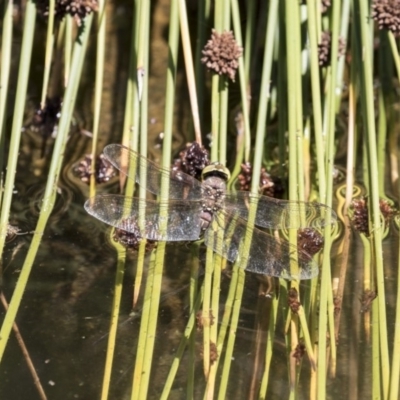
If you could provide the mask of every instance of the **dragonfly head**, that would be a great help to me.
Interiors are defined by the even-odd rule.
[[[211,176],[217,176],[221,178],[226,181],[228,181],[230,177],[230,173],[228,169],[225,166],[218,162],[214,162],[204,168],[201,175],[202,179],[203,180]]]

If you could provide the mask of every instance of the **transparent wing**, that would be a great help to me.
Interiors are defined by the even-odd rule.
[[[164,178],[169,181],[169,192],[168,197],[172,199],[199,199],[201,195],[201,183],[197,180],[189,175],[181,171],[172,171],[162,168],[136,152],[124,146],[117,144],[112,144],[104,147],[104,153],[108,160],[121,172],[137,182],[141,186],[150,192],[159,195],[161,188],[161,182]]]
[[[208,229],[205,234],[205,243],[217,253],[232,262],[240,261],[242,267],[251,272],[288,279],[310,279],[318,275],[318,266],[311,256],[304,251],[290,244],[284,240],[279,240],[272,236],[256,228],[250,229],[247,225],[246,221],[234,215],[229,215],[223,212],[219,212],[215,214],[216,221],[213,226]],[[291,262],[295,262],[298,267],[297,273],[290,271]],[[250,244],[247,253],[245,248],[246,234]]]
[[[235,193],[228,193],[225,198],[224,208],[229,212],[237,214],[244,219],[248,219],[248,213],[250,202],[256,203],[256,225],[265,228],[275,229],[317,227],[325,226],[327,223],[327,216],[330,215],[330,223],[334,224],[337,219],[336,213],[330,208],[324,204],[313,202],[301,202],[280,200],[261,195],[253,194],[243,191],[239,191]]]
[[[201,234],[200,221],[200,217],[201,209],[198,202],[192,201],[171,201],[164,203],[136,198],[127,198],[121,195],[99,195],[87,200],[84,206],[87,212],[99,220],[117,228],[130,232],[147,239],[161,241],[188,241],[197,240]],[[142,210],[143,220],[142,225],[139,221],[139,210]],[[161,206],[166,211],[164,216],[159,215]]]

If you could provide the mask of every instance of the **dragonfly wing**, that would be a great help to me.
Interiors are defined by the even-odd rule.
[[[86,211],[96,218],[116,228],[121,229],[136,234],[140,237],[160,241],[190,241],[197,240],[201,234],[200,217],[201,209],[198,202],[177,200],[164,203],[136,198],[130,198],[120,195],[98,195],[86,201],[85,206]],[[142,213],[142,219],[139,218],[139,209]]]
[[[278,239],[254,227],[252,229],[248,226],[246,221],[239,217],[234,215],[229,215],[219,211],[216,216],[217,222],[205,232],[205,242],[207,246],[212,247],[214,251],[232,262],[239,261],[241,266],[250,272],[287,279],[310,279],[318,275],[318,266],[309,254],[304,251],[297,248],[286,241]],[[292,272],[290,268],[294,261],[296,268]]]
[[[225,210],[238,214],[242,219],[248,219],[248,215],[250,204],[254,204],[256,208],[256,215],[255,224],[261,227],[275,229],[318,227],[325,226],[328,222],[328,215],[330,218],[328,223],[334,224],[337,219],[336,213],[329,207],[323,204],[315,202],[307,202],[280,200],[270,197],[243,191],[227,194],[225,198]]]
[[[138,184],[150,192],[160,196],[162,181],[169,182],[169,188],[168,197],[172,199],[189,199],[197,200],[201,195],[201,183],[191,176],[181,171],[175,171],[162,168],[136,152],[124,146],[117,144],[112,144],[104,147],[104,154],[114,167],[130,178],[135,180]]]

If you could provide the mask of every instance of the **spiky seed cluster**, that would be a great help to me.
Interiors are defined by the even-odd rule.
[[[390,222],[392,218],[396,215],[397,211],[397,210],[390,205],[388,201],[384,199],[380,199],[380,204],[379,202],[380,208],[380,210],[384,219],[386,226]]]
[[[121,244],[130,250],[137,251],[139,247],[142,240],[146,240],[145,252],[149,252],[155,248],[158,243],[155,241],[143,239],[138,225],[136,219],[129,217],[121,221],[121,227],[114,230],[113,236],[113,240]]]
[[[56,6],[56,15],[62,19],[66,14],[70,14],[75,20],[78,26],[81,26],[83,19],[92,12],[98,11],[98,4],[97,0],[58,0]]]
[[[379,29],[385,29],[391,31],[396,36],[400,36],[400,0],[374,0],[372,6],[372,18],[378,23]]]
[[[368,213],[368,205],[366,200],[363,196],[363,198],[353,199],[349,209],[352,211],[351,216],[351,221],[355,229],[359,232],[369,236]]]
[[[351,220],[355,229],[364,234],[369,236],[368,215],[368,204],[367,200],[364,196],[363,198],[353,199],[353,200],[350,206],[351,216]],[[380,209],[384,222],[386,227],[398,212],[395,208],[394,208],[384,199],[380,199],[379,205]]]
[[[86,16],[92,12],[98,11],[98,0],[56,0],[55,7],[55,15],[60,19],[64,18],[65,15],[70,14],[75,20],[78,26],[81,26],[83,20]],[[38,8],[42,13],[44,15],[48,15],[49,9],[49,4],[48,0],[39,0],[37,4]]]
[[[97,183],[104,183],[108,181],[117,174],[114,168],[108,161],[102,153],[96,159],[94,175]],[[92,157],[90,153],[82,159],[74,169],[75,175],[80,178],[82,182],[89,183],[92,172],[91,167],[91,163]]]
[[[214,342],[210,342],[210,363],[213,364],[218,358],[218,350],[216,345]],[[203,359],[204,357],[204,352],[203,348],[200,352],[200,355]]]
[[[318,46],[318,50],[319,64],[322,67],[326,67],[330,65],[331,55],[331,32],[327,31],[323,31],[321,36],[321,40]],[[346,47],[346,43],[344,39],[340,37],[339,40],[338,53],[338,57],[344,55]]]
[[[265,168],[262,167],[260,177],[260,194],[271,197],[279,197],[282,191],[282,189],[279,184],[279,178],[274,177],[266,172]],[[249,162],[241,164],[241,171],[239,175],[238,174],[239,189],[245,191],[249,191],[251,186],[252,166]]]
[[[179,158],[175,159],[172,169],[174,171],[182,171],[200,180],[202,170],[208,165],[210,164],[208,151],[204,147],[199,145],[196,141],[192,143],[187,143],[186,148],[179,153]]]
[[[238,68],[238,58],[242,55],[243,49],[237,43],[231,31],[225,31],[220,34],[213,29],[212,32],[211,38],[207,43],[202,52],[204,57],[200,60],[209,69],[220,75],[227,75],[233,82],[235,79],[235,75]]]
[[[322,235],[316,230],[312,228],[305,228],[298,231],[297,244],[298,248],[304,251],[311,256],[315,254],[320,251],[324,244],[324,239]]]

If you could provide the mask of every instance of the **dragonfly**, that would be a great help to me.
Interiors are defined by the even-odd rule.
[[[289,229],[318,228],[335,223],[337,216],[331,208],[321,203],[281,200],[245,191],[227,191],[227,184],[229,170],[220,163],[212,163],[203,170],[201,181],[180,170],[165,169],[133,150],[118,144],[110,144],[104,148],[104,154],[108,161],[122,173],[157,197],[156,199],[143,198],[112,194],[101,194],[87,200],[84,207],[88,213],[106,224],[132,233],[148,240],[172,242],[179,241],[195,241],[204,237],[205,245],[230,262],[239,262],[241,267],[250,272],[292,280],[310,279],[318,275],[319,269],[317,263],[307,251],[290,243],[276,232]]]

